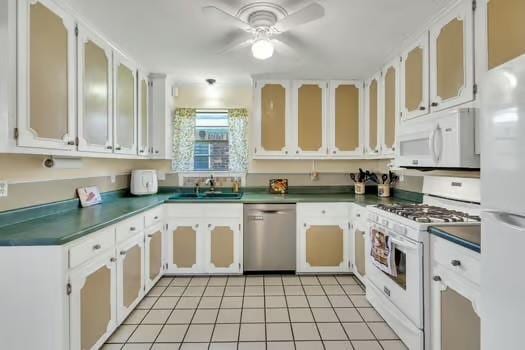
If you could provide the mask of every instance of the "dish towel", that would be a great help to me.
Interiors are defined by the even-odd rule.
[[[394,245],[392,244],[391,237],[373,228],[370,233],[371,250],[370,255],[371,255],[373,264],[378,268],[384,272],[394,277],[398,276],[397,275],[397,271],[394,258],[395,258]]]

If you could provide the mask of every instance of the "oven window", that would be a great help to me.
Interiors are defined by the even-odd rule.
[[[384,272],[387,276],[403,289],[406,290],[406,253],[400,250],[394,246],[393,253],[394,251],[394,261],[397,273],[397,276],[393,276]]]

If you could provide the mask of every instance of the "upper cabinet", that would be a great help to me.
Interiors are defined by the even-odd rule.
[[[115,153],[130,154],[137,154],[137,148],[137,68],[133,63],[117,53],[114,53],[114,87],[115,91],[114,112],[114,145]]]
[[[46,0],[22,0],[17,2],[18,18],[18,58],[17,62],[18,94],[17,142],[18,146],[63,150],[76,150],[75,75],[75,57],[76,49],[75,24],[73,19],[53,2]]]
[[[471,101],[474,96],[473,18],[472,3],[465,1],[453,8],[434,23],[430,30],[430,108],[432,112],[441,110]]]
[[[254,86],[255,92],[255,125],[257,125],[255,138],[256,140],[254,151],[255,155],[285,156],[289,154],[291,133],[290,108],[291,101],[290,94],[290,85],[289,81],[257,81]]]
[[[365,148],[365,152],[370,155],[375,156],[380,154],[380,142],[379,138],[380,122],[380,114],[381,110],[380,105],[380,85],[381,75],[379,72],[369,80],[366,85],[366,105],[367,109],[366,118],[367,125],[366,130],[367,140]]]
[[[478,32],[485,34],[478,36],[484,39],[480,42],[476,41],[476,50],[481,47],[480,52],[476,51],[476,56],[480,55],[481,62],[477,65],[484,71],[495,68],[519,56],[525,54],[525,2],[521,0],[482,0],[478,2],[479,10],[476,19],[476,35]]]
[[[383,90],[381,95],[382,99],[381,108],[382,106],[380,136],[382,147],[381,145],[382,155],[393,155],[395,152],[397,123],[399,114],[399,60],[396,59],[385,67],[382,72],[382,84]]]
[[[408,47],[401,56],[401,115],[403,119],[409,119],[427,114],[429,111],[429,71],[428,32],[425,32],[413,45]]]
[[[362,81],[331,81],[329,87],[330,109],[328,130],[330,130],[329,153],[332,157],[349,156],[357,156],[362,155],[363,151],[362,121],[364,93]]]
[[[112,104],[112,50],[104,41],[84,26],[79,25],[77,46],[78,74],[78,134],[79,142],[78,147],[80,151],[100,152],[109,153],[113,152],[113,144],[112,125],[113,121]]]
[[[296,155],[311,156],[321,155],[327,153],[326,125],[326,111],[328,83],[325,81],[295,81],[293,85],[293,93],[292,98],[294,111],[293,116],[293,123],[295,132],[294,143],[294,151]]]
[[[150,83],[149,83],[147,75],[141,71],[139,71],[138,76],[138,155],[146,155],[150,153],[154,153],[149,148],[149,90]]]

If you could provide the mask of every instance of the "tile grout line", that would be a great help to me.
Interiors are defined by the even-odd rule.
[[[301,286],[305,294],[305,298],[307,302],[309,308],[312,315],[312,316],[314,323],[319,335],[319,338],[321,342],[323,349],[326,350],[325,344],[324,343],[322,339],[321,333],[318,326],[314,316],[313,315],[312,308],[310,304],[310,302],[307,296],[306,295],[306,291],[304,288],[303,282],[300,277]],[[321,283],[317,276],[318,275],[313,275],[323,290]]]
[[[292,335],[293,348],[296,349],[295,338],[294,330],[293,329],[291,317],[290,313],[290,309],[288,305],[288,302],[285,288],[284,281],[281,276],[281,280],[283,284],[283,292],[285,295],[284,294],[285,305],[287,312],[289,320],[290,327]],[[299,283],[301,283],[300,279],[301,278],[297,277],[299,279]]]

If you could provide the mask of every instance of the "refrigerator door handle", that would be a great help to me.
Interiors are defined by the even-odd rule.
[[[518,231],[525,232],[525,217],[513,214],[497,211],[490,211],[491,210],[484,212],[490,215],[493,215],[496,219],[512,229]]]

